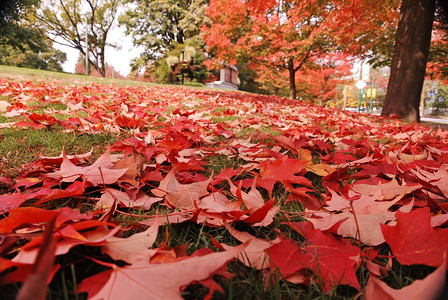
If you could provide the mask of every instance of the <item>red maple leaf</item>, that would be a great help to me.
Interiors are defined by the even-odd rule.
[[[390,246],[393,253],[399,262],[404,265],[421,264],[436,267],[440,266],[443,262],[444,256],[448,251],[448,228],[444,229],[435,229],[431,227],[431,214],[429,208],[421,208],[408,213],[404,213],[400,211],[396,211],[397,225],[393,226],[381,225],[382,232],[386,241]]]
[[[359,290],[360,286],[356,275],[356,271],[360,264],[360,249],[350,244],[348,240],[341,239],[329,234],[323,233],[319,230],[310,227],[306,233],[306,246],[302,247],[298,246],[296,241],[289,239],[285,239],[281,242],[272,246],[268,251],[273,266],[278,269],[286,279],[291,276],[299,273],[306,268],[312,270],[316,279],[322,286],[326,292],[341,284],[349,285]]]
[[[260,164],[261,168],[260,173],[261,177],[258,181],[258,185],[267,189],[272,194],[273,187],[276,182],[282,182],[293,183],[307,186],[312,187],[311,182],[306,178],[298,174],[302,172],[307,162],[301,160],[290,158],[286,156],[271,162],[272,161],[267,161]]]

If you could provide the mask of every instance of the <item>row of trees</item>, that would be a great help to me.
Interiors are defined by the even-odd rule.
[[[210,69],[228,64],[237,64],[240,71],[241,88],[251,91],[282,94],[288,93],[291,98],[300,98],[323,103],[332,97],[336,90],[336,86],[349,80],[350,68],[354,59],[362,59],[376,66],[391,65],[391,74],[383,114],[396,114],[413,122],[419,118],[418,109],[426,65],[429,56],[429,74],[436,77],[448,77],[447,44],[448,39],[447,2],[440,0],[308,0],[304,1],[290,0],[123,0],[7,0],[20,6],[22,10],[41,2],[26,18],[34,33],[49,37],[58,42],[77,49],[103,77],[106,73],[105,50],[109,47],[118,47],[108,43],[108,36],[112,27],[118,21],[133,38],[134,44],[144,48],[143,55],[133,61],[133,71],[146,69],[146,74],[154,80],[163,80],[170,71],[165,57],[176,56],[188,45],[197,48],[196,62],[203,62]],[[201,81],[205,78],[206,70],[201,68]],[[18,16],[6,10],[6,15]],[[433,40],[430,48],[431,35]]]

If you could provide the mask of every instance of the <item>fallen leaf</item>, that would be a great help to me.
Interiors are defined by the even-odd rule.
[[[197,257],[193,257],[170,263],[156,264],[150,264],[147,259],[142,259],[131,265],[121,268],[115,265],[108,264],[112,269],[94,276],[88,278],[81,282],[78,288],[78,292],[85,292],[89,293],[88,299],[105,299],[109,300],[118,299],[122,300],[124,296],[129,299],[165,299],[169,300],[182,299],[180,288],[194,281],[204,280],[208,278],[216,271],[240,254],[246,248],[248,243],[245,243],[232,249],[225,251]]]
[[[196,182],[188,184],[183,184],[179,183],[175,177],[174,170],[171,170],[166,176],[160,183],[159,187],[152,190],[153,194],[158,197],[165,197],[165,201],[170,207],[180,209],[190,209],[195,206],[195,202],[199,202],[201,197],[208,195],[209,193],[207,190],[209,182],[212,180],[210,179],[203,182]]]
[[[360,183],[356,183],[351,186],[351,189],[357,193],[364,195],[376,197],[379,200],[389,200],[401,195],[408,194],[423,187],[422,185],[415,183],[403,183],[401,186],[394,177],[390,182],[376,184],[374,185]]]
[[[99,186],[105,184],[112,184],[117,183],[118,179],[124,175],[127,172],[128,168],[120,169],[113,169],[114,165],[111,160],[110,148],[93,164],[89,166],[75,166],[63,152],[63,159],[60,170],[48,174],[45,176],[65,182],[73,182],[80,177],[81,177],[95,186]]]
[[[43,242],[39,249],[39,251],[31,273],[27,277],[22,286],[16,298],[18,300],[45,300],[47,295],[47,286],[51,279],[52,271],[55,258],[56,241],[53,238],[53,231],[56,219],[55,215],[47,224],[43,236]]]
[[[227,225],[227,228],[232,236],[241,242],[245,242],[250,241],[246,248],[238,257],[239,260],[248,267],[253,268],[259,270],[269,267],[270,262],[266,250],[273,246],[273,245],[282,242],[279,238],[274,239],[276,240],[269,241],[260,238],[256,238],[250,234],[246,232],[239,231]],[[225,244],[221,244],[222,247],[227,250],[234,247]]]
[[[389,211],[389,208],[399,201],[401,196],[391,201],[387,201],[377,202],[374,198],[367,196],[362,196],[357,200],[351,201],[331,191],[332,197],[327,203],[326,211],[318,212],[310,212],[310,216],[303,217],[312,223],[316,229],[320,229],[324,231],[328,230],[336,224],[340,222],[336,232],[343,237],[349,237],[357,239],[365,244],[374,246],[382,244],[385,240],[381,230],[380,224],[384,224],[395,220],[395,212]],[[401,211],[409,212],[413,206],[413,201],[407,205],[400,208]]]
[[[149,210],[153,204],[163,200],[162,198],[155,197],[151,197],[142,192],[138,194],[134,200],[130,198],[130,196],[125,192],[120,191],[112,188],[105,188],[103,194],[100,198],[96,205],[97,208],[106,209],[110,208],[115,202],[125,207],[132,208],[141,208],[145,210]]]
[[[431,214],[429,208],[420,208],[408,213],[404,213],[400,211],[396,211],[397,224],[394,226],[380,225],[386,241],[391,248],[392,252],[400,263],[405,265],[422,264],[435,267],[439,267],[443,262],[443,258],[448,249],[448,228],[444,229],[435,229],[431,227]]]
[[[304,261],[307,265],[314,273],[319,281],[323,286],[324,290],[328,291],[339,285],[349,285],[360,291],[360,286],[356,274],[357,269],[360,265],[361,257],[360,259],[361,251],[359,248],[352,245],[349,240],[341,239],[329,234],[322,233],[320,230],[314,229],[309,232],[306,237],[307,241],[307,246],[302,249],[309,255],[309,261]]]
[[[393,289],[374,275],[370,275],[366,288],[366,300],[399,300],[404,299],[409,300],[432,299],[443,299],[444,295],[442,295],[446,288],[446,258],[441,265],[432,273],[425,278],[420,280],[416,280],[411,284],[400,289]]]
[[[19,207],[22,203],[26,201],[26,195],[19,193],[13,193],[15,194],[5,195],[0,195],[0,213],[4,213],[11,210]]]
[[[102,248],[102,253],[105,253],[115,260],[121,260],[126,262],[130,264],[134,263],[140,259],[145,255],[147,250],[153,245],[157,237],[159,227],[158,223],[157,218],[154,224],[146,230],[142,232],[134,234],[127,238],[119,238],[114,236],[107,238]]]

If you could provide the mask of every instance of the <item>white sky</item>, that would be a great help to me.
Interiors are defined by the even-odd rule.
[[[115,43],[121,46],[121,50],[116,50],[107,46],[105,56],[106,63],[113,66],[115,70],[119,71],[120,74],[126,76],[130,73],[130,63],[133,58],[138,57],[142,50],[141,48],[137,48],[133,46],[131,37],[124,34],[124,27],[113,27],[108,36],[108,43]],[[54,47],[67,53],[67,61],[62,65],[65,72],[74,73],[76,63],[79,56],[79,51],[72,48],[60,45],[55,42]]]
[[[352,75],[354,80],[360,80],[360,69],[361,63],[362,63],[362,80],[365,81],[369,81],[370,69],[370,68],[369,64],[365,63],[358,61],[359,62],[355,62],[351,71],[353,75]]]

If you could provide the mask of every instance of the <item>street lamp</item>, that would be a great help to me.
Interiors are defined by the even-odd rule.
[[[360,80],[356,82],[355,86],[359,89],[359,102],[358,109],[359,113],[361,111],[362,97],[362,91],[366,86],[366,82],[362,80],[362,72],[360,78]]]
[[[86,15],[85,20],[85,40],[85,45],[86,43],[85,50],[85,59],[86,71],[86,75],[90,75],[89,57],[89,52],[88,35],[88,18]]]

